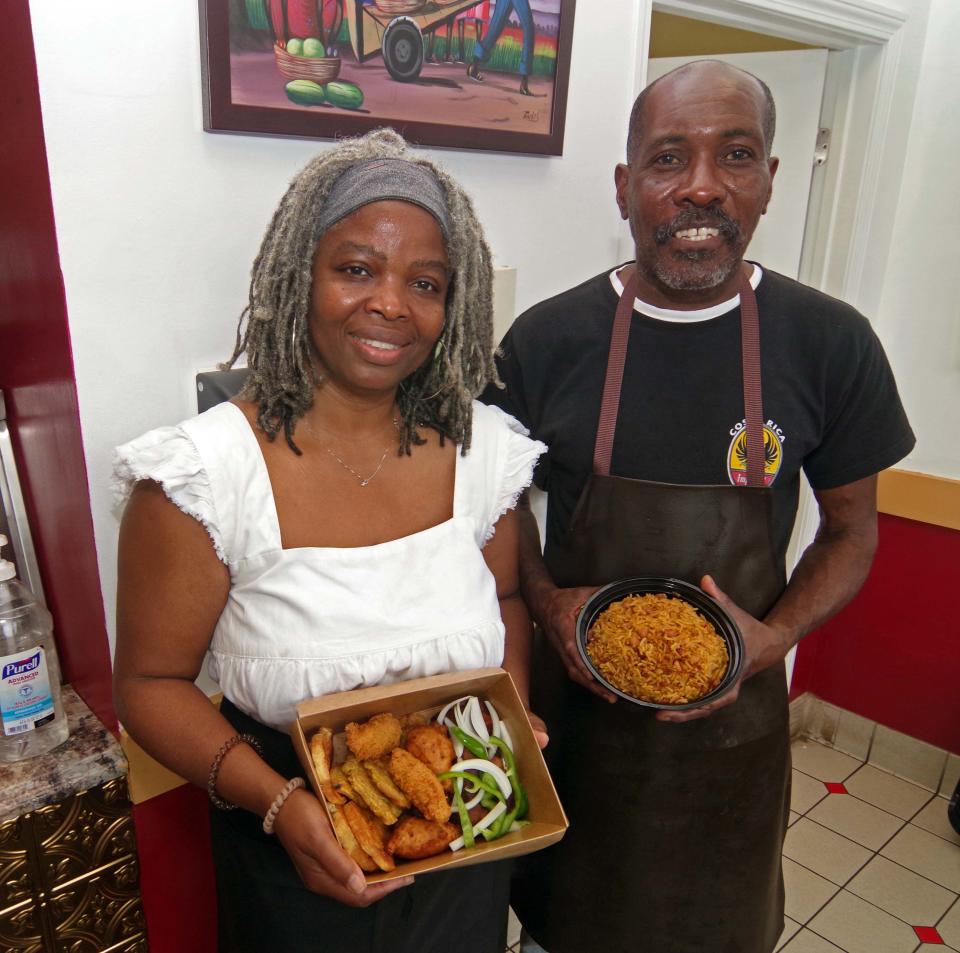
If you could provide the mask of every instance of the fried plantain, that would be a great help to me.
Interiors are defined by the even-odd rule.
[[[318,778],[322,792],[327,801],[335,805],[344,803],[345,799],[336,789],[332,783],[331,774],[333,747],[332,731],[328,728],[320,728],[312,736],[310,740],[310,753]]]
[[[354,802],[348,802],[341,809],[346,820],[353,834],[363,851],[370,856],[379,868],[384,871],[392,871],[396,866],[391,855],[386,850],[386,830],[370,812]]]
[[[352,722],[346,725],[345,730],[347,745],[352,754],[360,761],[376,759],[387,754],[400,743],[402,727],[398,717],[388,713],[373,715],[367,722],[360,723]]]
[[[391,777],[385,760],[364,761],[363,765],[374,784],[382,794],[398,808],[402,810],[408,810],[411,806],[411,802],[397,786]]]
[[[353,798],[354,802],[361,803],[385,823],[391,825],[397,822],[401,810],[384,796],[377,787],[364,767],[356,759],[350,758],[341,766],[351,787],[357,796]]]
[[[397,747],[391,753],[389,770],[392,778],[421,814],[429,820],[439,822],[448,820],[451,810],[441,783],[429,767],[405,749]]]
[[[330,813],[334,830],[343,850],[366,872],[373,872],[379,869],[375,862],[360,846],[342,811],[332,807]]]
[[[392,832],[386,846],[386,850],[393,855],[406,859],[421,859],[441,853],[460,833],[456,826],[448,822],[439,823],[409,816],[401,820]]]

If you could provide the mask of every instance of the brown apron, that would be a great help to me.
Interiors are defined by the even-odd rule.
[[[621,701],[611,705],[570,681],[542,633],[537,633],[532,670],[532,707],[547,720],[551,739],[545,755],[572,826],[558,846],[523,859],[511,899],[526,930],[551,953],[771,953],[783,927],[781,852],[789,805],[789,733],[784,666],[777,665],[743,682],[738,702],[704,719],[682,724],[656,722],[652,711]],[[748,462],[748,486],[668,485],[608,475],[636,282],[627,282],[615,319],[592,473],[581,495],[565,540],[548,548],[544,559],[558,587],[600,585],[635,574],[669,575],[697,584],[706,571],[739,606],[761,619],[784,590],[784,552],[774,552],[770,490],[763,486],[758,320],[753,290],[744,278],[740,291]]]

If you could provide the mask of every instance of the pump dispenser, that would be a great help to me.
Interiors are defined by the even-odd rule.
[[[52,616],[36,599],[31,591],[16,579],[14,564],[2,558],[2,549],[7,543],[6,537],[0,535],[0,723],[0,762],[14,762],[44,754],[65,741],[69,731],[60,696],[60,670],[53,638]]]

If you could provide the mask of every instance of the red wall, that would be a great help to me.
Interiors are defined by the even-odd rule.
[[[64,676],[108,727],[117,727],[111,699],[109,655],[82,444],[70,340],[54,222],[28,3],[4,4],[0,36],[0,242],[0,387],[4,391],[9,423],[47,601],[55,619],[57,645]]]
[[[792,686],[793,696],[808,691],[829,702],[911,736],[960,754],[960,623],[956,606],[960,587],[960,532],[892,516],[879,516],[879,547],[871,574],[857,598],[826,625],[800,643]]]
[[[216,949],[216,898],[208,819],[209,802],[205,792],[191,785],[184,785],[135,806],[133,811],[140,864],[140,888],[146,923],[150,953],[213,953]]]

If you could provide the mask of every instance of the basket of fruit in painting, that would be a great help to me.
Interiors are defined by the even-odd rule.
[[[414,13],[423,8],[426,4],[426,0],[374,0],[376,8],[381,12],[392,16]]]
[[[287,41],[285,46],[278,42],[274,46],[274,55],[278,69],[283,76],[289,80],[304,79],[323,84],[335,79],[339,75],[341,62],[340,57],[327,55],[321,40],[311,37],[304,40],[293,38]]]

